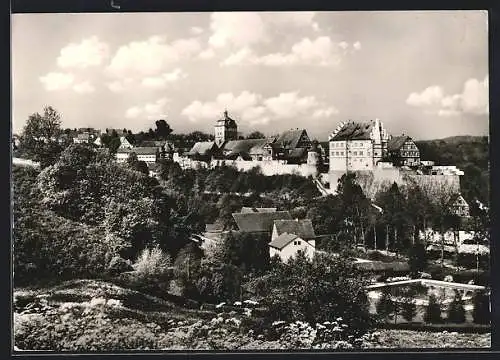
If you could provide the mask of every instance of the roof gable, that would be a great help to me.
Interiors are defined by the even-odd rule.
[[[284,233],[279,236],[269,243],[269,246],[280,250],[282,249],[291,242],[296,239],[300,237],[294,234]]]
[[[134,153],[137,155],[156,155],[158,150],[156,147],[137,147],[129,149],[127,148],[122,148],[117,150],[117,153]]]
[[[295,130],[289,130],[284,132],[276,139],[275,144],[282,147],[287,148],[296,148],[300,140],[303,135],[307,136],[307,133],[305,129],[297,129]]]
[[[309,219],[304,219],[302,220],[278,220],[274,221],[274,226],[276,230],[278,235],[285,233],[294,234],[304,239],[308,239],[315,238],[315,233],[312,225],[312,221]]]
[[[347,122],[331,139],[331,141],[348,140],[371,140],[371,133],[374,123],[369,123]]]
[[[188,155],[209,155],[212,150],[213,152],[213,150],[215,143],[210,141],[210,142],[196,142],[188,153]]]
[[[407,140],[411,140],[412,139],[408,136],[403,135],[401,136],[392,137],[391,140],[390,138],[387,145],[388,151],[394,151],[398,150],[405,144]]]
[[[275,220],[293,219],[288,211],[276,211],[274,212],[267,212],[237,213],[233,213],[232,215],[240,231],[247,232],[271,232],[273,228],[273,224]]]

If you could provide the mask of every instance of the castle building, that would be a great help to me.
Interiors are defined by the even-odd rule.
[[[377,119],[368,123],[359,123],[351,121],[347,122],[342,122],[337,128],[329,137],[329,166],[330,172],[335,171],[349,171],[372,170],[376,167],[378,162],[387,156],[388,144],[389,136],[381,121]]]
[[[420,165],[420,153],[418,148],[412,138],[408,136],[403,135],[401,136],[391,137],[388,142],[388,155],[393,164],[397,166],[416,166]]]
[[[217,120],[215,127],[215,144],[220,148],[226,142],[232,140],[237,140],[237,125],[235,121],[228,116],[228,112],[226,110],[222,119]]]

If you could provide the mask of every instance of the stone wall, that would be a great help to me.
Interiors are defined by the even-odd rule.
[[[423,189],[426,193],[437,195],[447,192],[456,193],[460,191],[460,180],[458,175],[421,175],[414,172],[401,170],[397,168],[377,168],[372,171],[355,171],[357,181],[367,196],[373,199],[378,192],[383,191],[389,187],[394,183],[403,188],[413,185],[417,185]],[[329,173],[329,181],[331,189],[336,189],[339,179],[346,173],[342,171],[334,171]]]

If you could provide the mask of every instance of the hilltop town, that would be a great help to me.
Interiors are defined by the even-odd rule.
[[[292,129],[267,137],[256,131],[247,139],[239,135],[237,121],[226,111],[215,121],[213,134],[196,133],[175,136],[165,120],[155,121],[156,129],[135,134],[126,129],[60,129],[57,121],[52,129],[38,133],[31,117],[23,133],[13,139],[14,163],[15,222],[14,243],[20,254],[15,263],[17,282],[23,285],[64,274],[70,278],[96,278],[153,295],[212,310],[231,309],[235,323],[253,311],[278,311],[274,324],[303,309],[286,310],[288,281],[297,270],[312,285],[321,280],[306,264],[345,271],[344,267],[358,276],[359,290],[367,297],[338,299],[352,303],[356,310],[345,318],[361,322],[360,328],[370,327],[368,317],[376,317],[379,321],[430,326],[441,321],[484,327],[489,281],[488,208],[476,199],[468,202],[461,193],[462,171],[453,165],[436,165],[433,159],[423,159],[416,141],[408,135],[392,136],[379,119],[368,122],[345,121],[333,127],[326,143],[311,139],[305,129]],[[57,262],[58,252],[68,246],[75,251],[85,251],[78,258]],[[436,295],[432,289],[441,289],[440,307],[447,315],[436,315]],[[266,288],[271,280],[278,290],[269,298]],[[40,244],[41,252],[32,253],[28,240]],[[46,107],[43,117],[55,117],[56,110]],[[34,338],[19,334],[18,338],[33,345]],[[310,321],[324,318],[317,312],[306,317]],[[412,288],[417,285],[426,291],[419,295]],[[281,299],[279,310],[273,308],[276,298]],[[455,308],[463,309],[463,316],[454,314]],[[46,239],[51,239],[51,248],[44,246]],[[362,339],[366,347],[372,340]]]

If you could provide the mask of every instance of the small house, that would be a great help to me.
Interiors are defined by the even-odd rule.
[[[290,234],[285,232],[271,241],[269,245],[270,257],[279,256],[282,262],[287,262],[291,258],[296,256],[300,250],[309,258],[312,259],[315,253],[315,246],[313,241],[308,241],[295,234]]]

